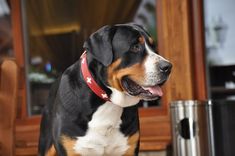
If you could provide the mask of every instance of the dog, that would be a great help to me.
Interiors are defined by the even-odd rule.
[[[65,156],[73,156],[77,155],[88,156],[120,156],[127,155],[131,156],[138,155],[139,145],[139,129],[138,108],[137,104],[142,100],[158,100],[163,94],[161,88],[168,78],[172,68],[172,64],[167,60],[156,53],[153,40],[143,27],[132,23],[126,24],[119,24],[112,26],[105,26],[92,34],[84,44],[85,51],[79,60],[63,72],[62,76],[54,83],[49,95],[48,102],[43,111],[41,124],[39,144],[39,155],[44,156],[50,156],[54,155]]]

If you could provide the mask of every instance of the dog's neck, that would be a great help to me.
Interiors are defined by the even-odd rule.
[[[112,102],[112,103],[121,107],[127,107],[135,105],[140,101],[140,98],[129,95],[116,89],[111,87],[107,87],[105,91],[99,84],[98,86],[98,82],[92,77],[92,73],[90,73],[89,67],[88,67],[91,62],[89,62],[88,56],[86,52],[86,50],[81,57],[81,69],[83,78],[87,85],[97,96],[106,101]],[[112,92],[107,92],[107,91],[111,91]]]
[[[110,101],[108,95],[96,82],[90,72],[88,66],[87,59],[87,55],[86,51],[82,54],[81,59],[81,69],[83,77],[84,80],[89,87],[97,96],[106,101]]]

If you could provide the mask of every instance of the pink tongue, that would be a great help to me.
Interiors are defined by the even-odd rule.
[[[153,87],[147,87],[143,89],[150,91],[148,92],[150,92],[154,95],[162,96],[163,94],[162,90],[159,86],[155,86]]]

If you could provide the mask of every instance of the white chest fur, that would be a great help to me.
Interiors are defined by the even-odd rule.
[[[85,136],[81,137],[78,137],[78,138],[74,147],[74,149],[77,153],[82,155],[83,156],[110,156],[108,155],[116,156],[120,156],[124,154],[125,152],[129,147],[127,143],[127,137],[126,137],[120,132],[119,128],[121,123],[121,119],[120,118],[122,114],[123,110],[123,108],[109,102],[106,102],[106,103],[99,107],[97,111],[93,114],[92,119],[89,123],[88,126],[89,127],[87,132]]]

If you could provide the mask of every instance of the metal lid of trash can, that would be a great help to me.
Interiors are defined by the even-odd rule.
[[[170,104],[171,108],[180,107],[191,107],[198,106],[196,107],[201,106],[210,105],[211,103],[211,101],[210,100],[206,101],[194,100],[178,100],[176,101],[172,101]]]

